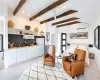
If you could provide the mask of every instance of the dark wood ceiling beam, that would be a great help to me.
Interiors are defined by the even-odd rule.
[[[74,10],[70,10],[68,11],[63,13],[63,14],[56,16],[57,19],[68,15],[78,12],[79,11]]]
[[[67,11],[55,17],[58,19],[59,18],[61,18],[68,15],[78,12],[79,11],[74,10],[70,10],[68,11]],[[50,18],[42,21],[39,23],[41,24],[49,22],[53,20],[55,20],[54,16],[53,18],[52,16],[53,19],[50,20]]]
[[[55,8],[63,3],[67,1],[68,0],[59,0],[55,2],[44,9],[35,15],[30,18],[30,21],[33,20],[42,15]]]
[[[71,21],[80,19],[81,18],[73,17],[65,20],[64,20],[57,22],[51,24],[54,25],[55,25],[67,22],[70,22]]]
[[[24,4],[26,1],[27,0],[20,0],[20,1],[13,13],[13,15],[16,15],[17,13]]]
[[[61,27],[71,25],[81,23],[80,21],[73,21],[75,22],[66,23],[66,24],[59,25],[56,27]]]
[[[55,19],[56,18],[52,17],[50,18],[45,20],[39,23],[41,24],[51,21]]]

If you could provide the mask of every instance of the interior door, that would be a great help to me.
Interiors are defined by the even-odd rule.
[[[67,48],[67,34],[65,33],[61,33],[61,52],[63,53]]]

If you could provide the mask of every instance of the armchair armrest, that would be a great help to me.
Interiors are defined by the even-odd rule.
[[[51,56],[53,57],[54,60],[56,56],[55,55]]]
[[[49,55],[50,54],[46,53],[44,54],[44,58],[48,57]]]
[[[69,56],[63,56],[63,62],[68,60]]]
[[[84,71],[84,66],[85,68],[84,63],[86,62],[82,61],[74,61],[71,63],[71,67],[72,69],[71,70],[73,75],[76,71],[77,72]]]

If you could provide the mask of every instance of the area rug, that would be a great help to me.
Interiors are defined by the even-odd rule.
[[[56,66],[54,67],[49,66],[45,65],[44,66],[42,60],[41,62],[37,62],[33,64],[27,69],[23,72],[19,79],[20,80],[78,80],[76,79],[77,78],[73,79],[69,76],[67,75],[63,69],[62,65],[60,64],[56,64]]]

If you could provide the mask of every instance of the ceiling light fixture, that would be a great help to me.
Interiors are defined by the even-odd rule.
[[[24,11],[21,12],[24,13]]]
[[[65,4],[63,7],[64,8],[66,8]]]
[[[71,17],[73,15],[68,15]]]
[[[30,14],[27,15],[30,16]]]

